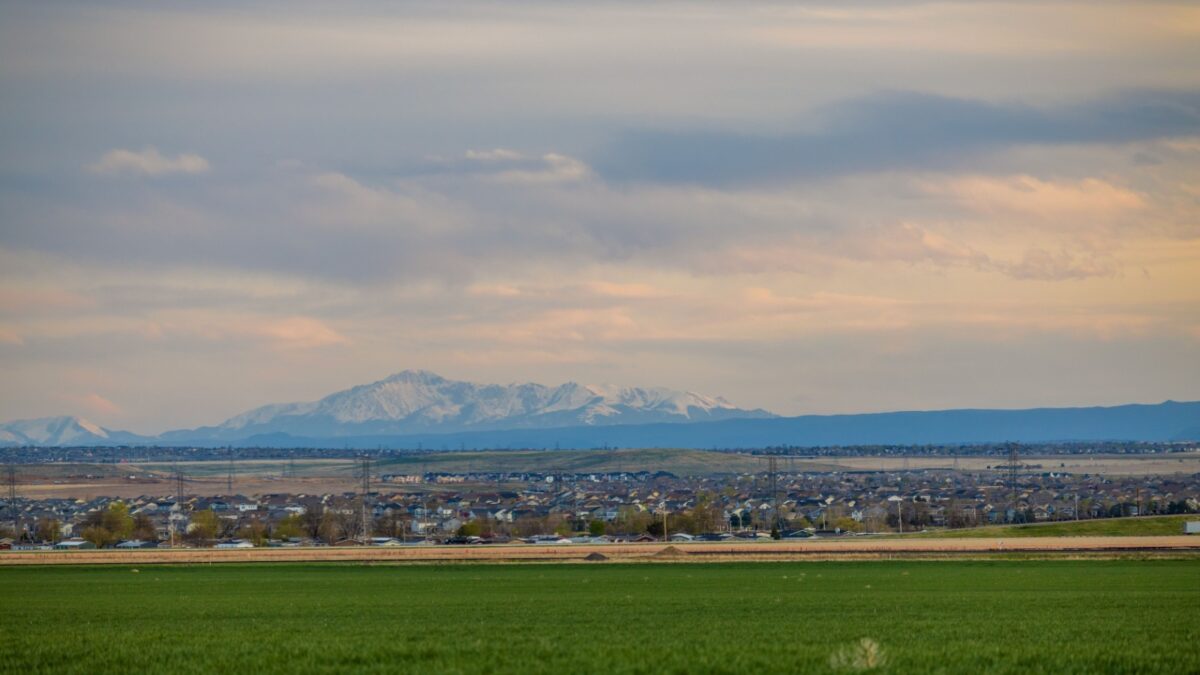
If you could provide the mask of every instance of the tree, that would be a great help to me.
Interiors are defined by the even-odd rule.
[[[574,531],[574,523],[569,519],[564,518],[555,525],[554,532],[559,535],[565,537],[571,535]]]
[[[710,532],[716,529],[721,515],[710,492],[702,491],[696,496],[696,504],[692,511],[692,529],[697,533]]]
[[[664,534],[663,523],[662,519],[655,519],[646,526],[645,532],[656,538],[662,538]]]
[[[601,520],[591,520],[588,527],[590,536],[596,537],[604,535],[606,528],[605,523]]]
[[[133,518],[129,515],[128,508],[122,501],[118,500],[109,504],[107,508],[89,513],[83,523],[85,527],[82,533],[82,537],[99,548],[112,545],[122,540],[129,538],[133,530]]]
[[[307,535],[307,529],[302,516],[295,514],[291,514],[282,519],[276,526],[274,530],[275,537],[279,539],[299,538]]]
[[[83,522],[84,527],[98,527],[103,528],[122,538],[127,538],[132,530],[133,519],[129,515],[128,508],[122,501],[118,500],[110,503],[106,508],[88,513]]]
[[[836,529],[846,532],[861,532],[865,529],[862,523],[850,517],[842,517],[835,520],[833,524]]]
[[[316,538],[320,535],[321,525],[323,518],[323,512],[315,508],[309,508],[300,517],[305,531],[305,535],[311,538]]]
[[[463,523],[457,530],[457,535],[467,537],[479,536],[482,532],[482,523],[478,520],[474,520]]]
[[[101,526],[89,526],[84,529],[82,533],[82,538],[91,543],[98,548],[103,548],[117,543],[118,539],[111,531]]]
[[[151,541],[157,541],[158,537],[158,531],[152,519],[144,513],[140,513],[133,518],[132,538],[140,540]]]
[[[38,520],[36,524],[36,530],[40,539],[53,543],[57,542],[61,537],[61,523],[58,519],[43,517]]]
[[[640,534],[646,531],[647,527],[653,520],[653,516],[649,512],[633,507],[628,506],[619,508],[617,518],[608,530],[626,534]]]
[[[208,544],[216,537],[220,527],[219,519],[216,513],[211,510],[203,510],[192,514],[187,530],[187,537],[196,544]]]
[[[320,520],[319,533],[320,538],[327,544],[332,544],[344,538],[348,531],[346,520],[343,514],[339,513],[332,509],[326,509],[322,515]]]
[[[267,540],[267,526],[255,518],[249,522],[237,532],[238,537],[251,542],[256,546],[263,546]]]

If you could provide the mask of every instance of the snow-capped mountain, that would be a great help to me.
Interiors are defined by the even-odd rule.
[[[54,446],[108,444],[114,444],[139,441],[144,439],[128,432],[109,430],[82,418],[70,416],[62,416],[27,420],[19,420],[0,425],[0,445],[15,446]]]
[[[202,435],[214,439],[239,439],[268,433],[315,437],[442,432],[495,429],[517,429],[666,422],[712,421],[721,419],[774,417],[766,411],[741,409],[722,398],[659,388],[631,388],[568,383],[554,388],[536,384],[488,385],[449,380],[427,371],[405,371],[382,380],[331,394],[319,401],[269,405],[240,414],[215,427],[165,434],[164,438]]]

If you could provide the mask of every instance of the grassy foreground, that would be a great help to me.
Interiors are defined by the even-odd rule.
[[[433,566],[289,565],[125,567],[0,568],[0,672],[44,673],[151,672],[309,672],[651,673],[946,672],[1054,673],[1115,672],[1175,673],[1200,671],[1200,563],[1195,560],[1048,561],[550,565],[455,565]]]
[[[905,535],[915,537],[955,538],[1014,538],[1037,537],[1104,536],[1159,536],[1182,535],[1185,521],[1200,520],[1200,514],[1117,518],[1014,525],[990,526],[973,528],[936,530]]]

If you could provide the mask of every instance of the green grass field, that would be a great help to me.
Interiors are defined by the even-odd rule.
[[[904,535],[906,537],[964,538],[1009,538],[1083,536],[1139,536],[1182,535],[1185,521],[1200,520],[1200,514],[1118,518],[983,527],[960,529],[942,529]]]
[[[419,672],[440,673],[788,673],[862,670],[873,662],[858,642],[866,637],[878,644],[883,664],[870,672],[1055,673],[1179,673],[1200,671],[1200,560],[1171,560],[924,562],[891,561],[806,563],[372,566],[358,565],[282,565],[142,567],[0,568],[0,671],[16,673],[170,672],[175,673]]]

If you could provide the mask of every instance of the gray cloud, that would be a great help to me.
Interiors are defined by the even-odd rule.
[[[818,111],[820,131],[790,134],[754,135],[715,131],[629,131],[598,154],[593,163],[607,179],[623,181],[653,181],[710,184],[742,184],[799,177],[820,177],[858,172],[903,169],[943,169],[979,163],[981,153],[1013,144],[1123,143],[1200,133],[1200,91],[1131,90],[1069,106],[1037,107],[940,96],[917,92],[885,92],[832,104]]]

